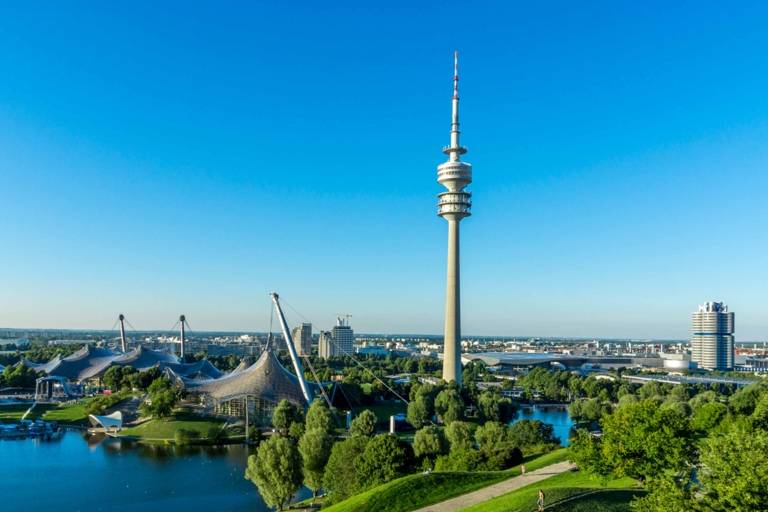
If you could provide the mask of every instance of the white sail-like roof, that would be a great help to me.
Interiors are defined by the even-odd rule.
[[[117,411],[108,415],[98,416],[93,414],[89,415],[89,419],[94,425],[98,425],[102,427],[107,430],[115,429],[120,430],[123,424],[123,416],[121,411]]]

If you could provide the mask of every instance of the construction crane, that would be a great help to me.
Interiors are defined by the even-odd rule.
[[[302,393],[308,404],[311,404],[312,398],[309,392],[304,376],[303,368],[300,360],[296,352],[292,337],[279,301],[279,295],[273,291],[270,295],[276,309],[281,328],[293,365],[297,378],[298,378]]]
[[[337,313],[336,315],[339,320],[344,319],[344,323],[342,325],[350,326],[349,319],[354,315],[343,313]]]

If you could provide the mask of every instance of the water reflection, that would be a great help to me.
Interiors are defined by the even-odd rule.
[[[59,442],[38,442],[34,440],[0,442],[0,460],[14,470],[4,472],[0,482],[0,494],[3,498],[3,510],[23,510],[34,502],[35,508],[72,511],[147,512],[166,512],[170,510],[204,510],[210,512],[264,512],[268,510],[251,482],[244,479],[247,457],[252,449],[241,445],[209,446],[176,446],[160,444],[147,445],[125,440],[70,431]],[[28,475],[52,475],[45,480],[45,492],[40,492],[40,482]],[[304,489],[299,493],[301,499],[309,496],[308,490]]]

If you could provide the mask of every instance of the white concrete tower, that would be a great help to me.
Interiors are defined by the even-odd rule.
[[[448,224],[447,280],[445,314],[443,379],[461,384],[461,349],[460,286],[460,249],[459,224],[462,219],[470,215],[471,201],[471,194],[463,189],[472,182],[472,169],[470,164],[460,161],[460,155],[466,153],[466,149],[460,145],[459,140],[458,52],[454,53],[454,68],[451,129],[450,136],[450,145],[444,148],[443,152],[450,158],[438,166],[438,182],[448,190],[438,195],[438,215],[444,218]]]

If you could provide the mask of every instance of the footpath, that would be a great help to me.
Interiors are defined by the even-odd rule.
[[[524,475],[517,476],[463,495],[419,509],[413,512],[456,512],[477,504],[484,502],[526,486],[565,472],[575,469],[575,464],[564,461],[529,472]]]

